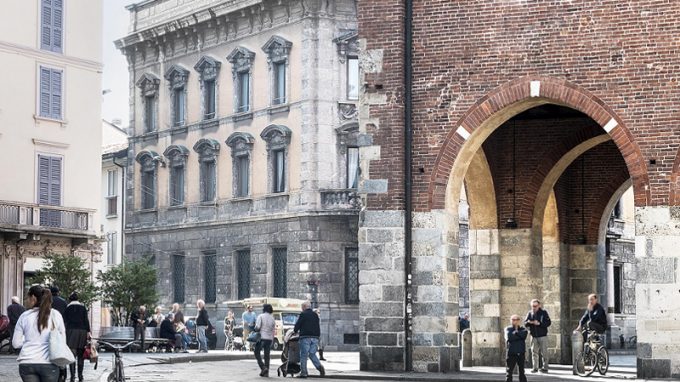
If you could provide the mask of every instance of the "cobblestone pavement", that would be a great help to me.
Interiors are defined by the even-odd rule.
[[[245,353],[228,353],[216,351],[206,355],[191,354],[187,355],[173,354],[124,354],[126,376],[129,382],[171,382],[188,381],[208,382],[251,381],[262,380],[258,375],[259,369],[251,354]],[[352,381],[384,380],[391,381],[414,381],[418,380],[451,381],[496,381],[503,380],[503,368],[495,367],[465,369],[463,373],[441,374],[434,373],[426,374],[410,374],[398,373],[394,374],[358,372],[358,353],[327,353],[328,362],[324,362],[329,377]],[[597,377],[588,378],[588,382],[601,381],[633,381],[635,377],[634,371],[635,356],[613,356],[610,371],[605,378]],[[572,375],[570,366],[554,365],[549,375],[542,374],[538,375],[528,374],[529,382],[583,380]],[[85,372],[86,381],[104,381],[111,369],[111,353],[100,353],[100,360],[98,370],[93,370],[91,365],[86,363]],[[5,382],[20,381],[15,357],[1,356],[0,361],[0,381]],[[270,377],[276,377],[276,369],[280,364],[280,353],[272,353]],[[318,374],[310,363],[310,381],[319,380]]]

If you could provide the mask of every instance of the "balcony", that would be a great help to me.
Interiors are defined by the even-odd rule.
[[[333,190],[321,190],[321,205],[323,210],[353,210],[358,211],[361,207],[361,200],[356,190],[357,189],[337,189]]]
[[[625,224],[624,220],[617,218],[612,215],[608,221],[607,232],[607,236],[612,237],[616,237],[618,238],[622,236],[624,232],[624,224]]]
[[[8,229],[20,231],[25,231],[33,233],[58,233],[79,236],[89,236],[94,235],[93,218],[94,210],[83,209],[58,206],[52,206],[31,204],[16,202],[0,201],[0,229]]]

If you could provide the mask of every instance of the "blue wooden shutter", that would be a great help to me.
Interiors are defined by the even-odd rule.
[[[41,67],[40,70],[40,99],[39,112],[40,116],[45,117],[50,117],[51,91],[51,70],[47,68]]]
[[[63,0],[53,0],[52,9],[52,51],[61,53],[63,44]]]
[[[53,30],[52,25],[53,17],[52,0],[41,0],[41,49],[51,50],[52,44],[52,38]]]
[[[62,119],[62,71],[53,69],[51,71],[51,110],[50,117],[56,119]]]
[[[42,205],[61,205],[61,194],[62,162],[61,158],[39,155],[38,160],[38,203]],[[61,226],[61,217],[60,212],[55,210],[41,209],[40,218],[40,224],[43,226],[57,227]]]
[[[55,157],[50,157],[50,194],[49,205],[61,205],[61,185],[62,175],[61,158]]]
[[[46,156],[39,155],[38,160],[38,182],[39,186],[38,191],[38,204],[49,204],[50,184],[50,158]]]

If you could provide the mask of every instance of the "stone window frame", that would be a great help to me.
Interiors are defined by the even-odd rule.
[[[164,77],[167,81],[170,92],[169,96],[170,104],[170,114],[171,125],[174,127],[183,126],[187,124],[187,113],[188,109],[187,105],[188,101],[187,91],[188,83],[188,79],[190,71],[181,65],[177,64],[173,64],[166,72]],[[181,106],[182,107],[183,117],[181,121],[176,120],[178,112],[175,107],[175,92],[179,90],[183,93],[183,98]]]
[[[253,109],[253,88],[253,75],[252,70],[254,65],[255,53],[242,46],[238,46],[225,58],[232,64],[233,88],[234,112],[236,114],[242,114],[251,113]],[[241,106],[239,103],[239,96],[241,92],[241,85],[239,78],[239,74],[247,73],[249,78],[248,82],[249,87],[248,96],[248,106],[247,110],[240,110]]]
[[[332,41],[336,44],[339,61],[343,66],[345,70],[340,70],[341,76],[342,92],[341,99],[352,102],[358,102],[358,99],[350,99],[347,97],[348,91],[348,58],[359,58],[360,52],[360,48],[358,38],[358,31],[354,30],[350,30],[337,37]]]
[[[232,194],[234,198],[248,198],[252,193],[252,175],[253,157],[252,153],[255,139],[251,134],[244,132],[236,132],[231,134],[225,142],[231,149],[232,161]],[[238,158],[247,157],[249,161],[248,178],[248,193],[245,195],[239,195],[238,190],[239,179]]]
[[[146,206],[144,203],[144,190],[140,189],[141,195],[140,206],[140,210],[155,210],[158,205],[158,164],[163,163],[162,159],[155,151],[147,150],[143,150],[139,153],[138,153],[135,159],[140,166],[140,186],[144,185],[143,177],[151,173],[153,177],[153,186],[152,193],[153,201],[152,206]]]
[[[343,303],[350,305],[359,305],[359,295],[356,300],[350,300],[348,294],[349,284],[348,286],[349,281],[348,274],[347,274],[349,266],[348,260],[350,258],[348,250],[356,250],[356,257],[357,267],[359,266],[358,261],[358,246],[349,245],[344,247],[343,248]],[[357,291],[359,287],[359,283],[357,289]]]
[[[351,147],[359,147],[359,138],[360,134],[358,121],[350,121],[337,128],[336,129],[338,152],[340,154],[338,157],[338,163],[339,173],[342,174],[342,179],[341,188],[347,188],[348,179],[347,178],[347,149]],[[361,167],[358,173],[361,174]]]
[[[178,206],[182,206],[186,204],[186,190],[187,184],[186,180],[187,164],[187,159],[190,152],[185,146],[179,145],[172,145],[167,147],[163,154],[167,161],[167,164],[169,168],[168,187],[168,196],[169,206],[175,207]],[[173,176],[172,174],[173,170],[181,167],[183,172],[182,197],[181,203],[175,203],[174,200],[173,185]]]
[[[196,142],[192,149],[199,154],[199,198],[201,203],[211,203],[218,199],[218,177],[217,160],[219,156],[220,144],[217,140],[209,138],[203,138]],[[202,164],[206,162],[210,162],[214,163],[214,172],[213,177],[214,185],[213,196],[212,200],[205,198],[206,190],[205,173],[203,175]]]
[[[217,118],[218,114],[218,106],[219,102],[218,98],[219,90],[218,79],[221,66],[221,62],[217,59],[208,55],[204,55],[193,68],[199,73],[199,83],[201,94],[201,112],[202,120],[211,120]],[[213,81],[215,86],[214,107],[214,111],[212,116],[209,116],[207,112],[207,106],[205,102],[206,98],[206,90],[205,83],[208,81]]]
[[[291,140],[292,132],[288,127],[281,125],[271,124],[261,131],[260,137],[267,143],[267,175],[268,193],[276,194],[289,192],[289,173],[288,169],[289,165],[289,148]],[[274,153],[281,150],[284,152],[284,190],[279,192],[275,191],[275,185],[276,174],[274,173],[276,168],[275,164],[276,158]]]
[[[142,120],[141,122],[143,127],[142,132],[147,133],[158,131],[158,104],[160,80],[156,75],[149,73],[144,73],[135,84],[140,90],[142,110]],[[147,103],[149,100],[153,100],[153,126],[148,126],[148,117],[146,113],[147,107]]]
[[[289,58],[292,45],[293,43],[280,36],[274,35],[262,46],[262,50],[267,54],[267,58],[270,84],[270,106],[277,106],[284,105],[290,102],[290,62]],[[277,83],[276,78],[277,74],[275,68],[277,64],[283,64],[285,69],[284,101],[276,102],[276,87]]]

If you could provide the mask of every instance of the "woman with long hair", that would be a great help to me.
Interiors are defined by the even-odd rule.
[[[54,329],[66,334],[62,316],[58,311],[51,309],[52,297],[50,290],[34,284],[28,291],[27,302],[30,308],[21,315],[17,323],[12,341],[12,347],[22,349],[17,360],[19,364],[19,373],[23,382],[57,382],[59,375],[59,368],[50,362],[49,355],[49,346],[50,330]]]
[[[74,291],[69,297],[69,303],[64,314],[64,318],[66,329],[66,334],[67,344],[77,359],[78,378],[80,382],[84,380],[83,376],[84,358],[84,350],[91,332],[87,309],[79,300],[78,294]],[[69,364],[70,372],[70,381],[75,382],[76,363]]]

